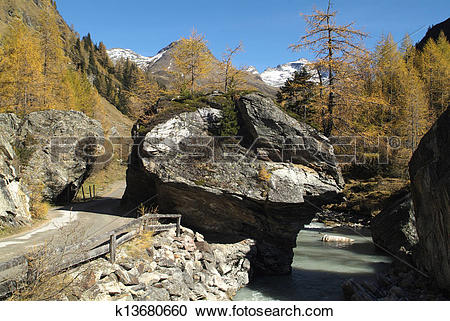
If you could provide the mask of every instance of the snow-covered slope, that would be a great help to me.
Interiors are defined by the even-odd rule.
[[[158,54],[152,57],[148,57],[138,54],[130,49],[114,48],[112,49],[106,50],[111,60],[115,63],[123,59],[125,60],[128,59],[131,61],[136,63],[139,67],[143,69],[147,69],[157,62],[167,52],[166,48],[162,49]]]
[[[250,66],[245,70],[249,73],[255,75],[260,75],[257,69],[253,66]]]
[[[309,61],[305,59],[299,59],[299,60],[281,65],[279,65],[275,68],[270,68],[266,69],[262,74],[261,72],[261,77],[266,84],[276,87],[282,87],[286,81],[294,76],[292,75],[297,71],[299,71],[309,63]]]

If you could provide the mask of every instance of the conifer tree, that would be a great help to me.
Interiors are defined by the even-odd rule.
[[[11,23],[1,42],[0,77],[0,108],[2,112],[14,112],[21,115],[37,110],[41,107],[41,103],[42,75],[43,61],[41,54],[41,47],[35,32],[28,27],[19,19],[14,19]]]
[[[313,126],[318,127],[316,106],[314,104],[316,101],[318,93],[318,86],[312,79],[312,75],[304,68],[301,70],[295,72],[293,78],[287,80],[285,84],[280,89],[277,95],[277,101],[282,104],[282,106],[296,115],[296,118]]]
[[[173,50],[173,57],[176,71],[180,74],[189,88],[191,93],[193,95],[197,81],[205,77],[209,72],[211,70],[212,56],[207,46],[205,37],[194,30],[188,38],[182,38],[178,41]]]
[[[338,25],[335,20],[337,12],[332,10],[331,0],[329,0],[326,11],[315,9],[313,14],[309,15],[303,15],[307,24],[306,35],[302,36],[299,42],[290,46],[294,50],[300,50],[305,48],[312,49],[316,54],[318,61],[315,63],[326,70],[328,79],[325,88],[327,96],[326,111],[323,115],[323,129],[326,136],[330,136],[334,126],[334,116],[337,100],[336,83],[340,77],[339,72],[340,68],[347,62],[348,58],[362,53],[365,50],[357,42],[367,36],[364,32],[353,28],[354,23],[350,23],[343,25]]]
[[[426,43],[419,61],[419,66],[421,75],[424,82],[430,109],[433,114],[433,118],[437,119],[440,115],[447,108],[450,103],[450,45],[443,32],[441,32],[436,42],[431,38]]]
[[[243,50],[243,46],[240,42],[239,45],[232,49],[227,47],[225,54],[224,52],[223,58],[221,64],[223,71],[223,76],[224,80],[223,87],[225,94],[231,89],[237,88],[236,87],[241,84],[238,83],[244,78],[239,76],[243,71],[235,68],[233,65],[233,60],[234,56]]]
[[[131,101],[129,108],[129,115],[136,119],[143,117],[150,108],[152,106],[156,103],[160,96],[160,89],[157,83],[147,78],[143,71],[138,70],[133,76],[132,83],[129,93],[129,98]]]
[[[43,89],[42,96],[43,108],[47,109],[50,108],[63,109],[69,98],[63,80],[69,61],[65,55],[63,47],[64,47],[57,21],[57,15],[53,6],[49,5],[48,7],[44,7],[39,17],[39,24],[38,31],[43,61],[43,66],[42,70],[43,78]]]

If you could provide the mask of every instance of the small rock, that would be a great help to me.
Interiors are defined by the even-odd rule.
[[[118,282],[109,282],[107,283],[98,284],[101,291],[108,294],[112,296],[115,295],[122,293],[119,285]]]
[[[139,283],[142,283],[147,285],[151,285],[160,281],[161,279],[161,275],[158,273],[153,272],[151,273],[145,273],[140,276],[138,280],[139,280]]]
[[[135,285],[139,284],[139,280],[138,280],[137,276],[123,270],[117,270],[115,273],[118,278],[119,281],[125,285],[129,286],[131,285]]]
[[[147,301],[168,301],[170,300],[170,296],[168,291],[166,289],[162,288],[150,287],[152,288],[149,288],[145,295],[144,300]]]

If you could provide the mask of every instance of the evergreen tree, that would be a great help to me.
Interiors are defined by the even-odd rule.
[[[211,64],[213,59],[206,43],[205,37],[193,30],[189,38],[181,38],[175,46],[172,54],[176,71],[182,76],[183,81],[189,88],[192,95],[194,92],[197,81],[205,77],[211,69]]]
[[[306,31],[306,35],[301,37],[299,42],[290,46],[293,50],[299,50],[305,48],[311,49],[315,52],[318,59],[316,65],[321,67],[326,70],[328,79],[326,83],[323,83],[328,97],[326,103],[327,108],[322,118],[323,130],[326,136],[330,136],[334,127],[334,117],[337,100],[336,82],[343,77],[339,74],[341,67],[344,67],[349,57],[363,53],[364,49],[357,42],[367,36],[366,34],[353,28],[353,23],[342,25],[337,25],[335,19],[337,12],[332,10],[331,0],[329,0],[326,11],[316,9],[313,14],[304,16],[307,26]]]
[[[295,114],[295,118],[299,120],[307,123],[315,127],[318,127],[317,112],[315,104],[318,95],[317,84],[311,80],[312,76],[304,67],[302,70],[295,72],[293,78],[289,79],[280,89],[277,95],[278,102],[289,111]]]
[[[68,97],[66,89],[63,85],[63,78],[69,61],[65,55],[63,47],[64,47],[57,21],[57,15],[53,6],[43,8],[39,18],[39,25],[38,29],[43,62],[42,75],[43,73],[43,90],[42,97],[43,107],[47,109],[51,108],[62,109],[67,103]]]
[[[450,45],[442,31],[436,43],[432,38],[429,39],[424,48],[418,63],[421,76],[425,84],[425,89],[429,103],[429,107],[433,114],[433,118],[436,119],[443,113],[450,103],[450,92],[448,88],[450,88]]]
[[[1,112],[14,112],[21,115],[40,109],[42,105],[41,96],[42,85],[43,79],[42,74],[43,62],[40,44],[35,32],[28,27],[19,19],[14,19],[11,23],[1,42],[0,77],[0,106]]]

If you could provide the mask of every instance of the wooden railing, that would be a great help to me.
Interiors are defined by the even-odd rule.
[[[117,247],[133,239],[143,231],[164,231],[172,228],[176,228],[176,235],[180,236],[181,219],[181,215],[177,214],[147,214],[107,233],[93,237],[79,243],[63,247],[57,247],[52,252],[54,256],[59,258],[58,263],[53,272],[57,273],[80,264],[107,254],[109,254],[111,263],[115,263],[116,253]],[[6,297],[14,291],[17,287],[27,276],[32,258],[26,255],[22,255],[5,262],[0,263],[0,299]],[[176,223],[164,224],[154,224],[160,219],[176,219]]]

